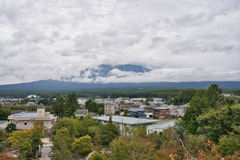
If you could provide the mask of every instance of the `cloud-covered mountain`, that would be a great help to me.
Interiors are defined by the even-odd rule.
[[[123,65],[115,65],[104,64],[100,65],[95,67],[96,68],[90,67],[89,67],[84,70],[80,71],[80,72],[79,76],[72,75],[70,76],[61,77],[61,80],[66,81],[80,81],[81,83],[81,79],[85,79],[86,78],[90,80],[93,82],[97,80],[97,79],[111,77],[109,76],[114,76],[117,78],[127,77],[130,74],[142,74],[146,72],[150,72],[151,70],[151,69],[138,65],[127,64]]]

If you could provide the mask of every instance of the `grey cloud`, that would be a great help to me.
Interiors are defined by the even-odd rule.
[[[218,80],[240,80],[239,70],[240,48],[239,34],[240,0],[226,0],[222,1],[214,0],[207,1],[175,0],[162,1],[150,0],[132,0],[110,1],[106,0],[100,1],[91,0],[85,1],[74,0],[64,1],[57,1],[53,0],[41,1],[20,0],[17,2],[13,0],[0,1],[0,74],[0,80],[1,84],[47,79],[59,79],[63,77],[69,77],[74,80],[87,82],[92,80],[89,76],[91,71],[87,72],[79,78],[79,72],[88,68],[96,68],[102,64],[116,65],[131,64],[145,66],[152,69],[149,73],[137,73],[115,70],[104,77],[97,77],[96,81],[106,82],[151,81],[177,81]]]

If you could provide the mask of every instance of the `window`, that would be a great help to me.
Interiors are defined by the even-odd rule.
[[[24,125],[27,125],[27,122],[25,120]]]
[[[54,125],[54,121],[55,122],[53,118],[51,121],[51,125]]]

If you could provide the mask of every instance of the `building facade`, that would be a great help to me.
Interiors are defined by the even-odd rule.
[[[118,116],[112,116],[112,123],[118,126],[120,130],[122,136],[123,135],[128,135],[132,134],[134,129],[136,129],[141,126],[142,127],[147,128],[148,125],[151,125],[160,122],[159,120],[151,120],[138,118],[134,118]],[[106,116],[102,117],[93,117],[103,124],[106,124],[109,120],[109,116]]]
[[[132,108],[129,110],[129,114],[127,115],[128,117],[137,118],[144,118],[145,120],[146,116],[145,112],[143,108]]]
[[[16,128],[19,129],[29,129],[33,128],[36,121],[42,121],[43,126],[45,126],[45,129],[51,129],[54,125],[57,120],[57,117],[52,114],[49,113],[51,112],[45,112],[45,108],[43,104],[40,104],[37,109],[37,112],[23,112],[15,114],[10,115],[8,118],[9,122],[12,123],[16,124]]]
[[[116,111],[119,111],[120,110],[120,106],[118,104],[114,103],[105,103],[104,106],[104,115],[108,116],[111,115],[115,115]]]

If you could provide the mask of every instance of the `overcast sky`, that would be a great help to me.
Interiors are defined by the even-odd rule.
[[[79,76],[80,71],[90,68],[97,68],[100,64],[120,65],[127,64],[140,65],[152,70],[144,73],[127,72],[114,69],[111,76],[105,77],[97,76],[95,82],[149,82],[174,81],[240,81],[240,0],[36,0],[0,0],[0,84],[6,84],[26,82],[48,79],[60,80],[63,76]],[[76,81],[85,82],[93,81],[86,76],[73,79]]]

